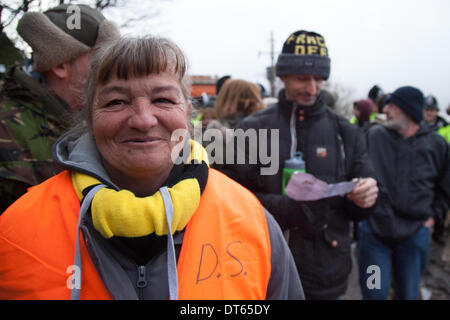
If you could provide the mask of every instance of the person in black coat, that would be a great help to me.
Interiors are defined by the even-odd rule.
[[[254,129],[268,129],[268,131],[259,130],[258,143],[236,146],[235,156],[246,154],[245,164],[226,164],[222,171],[255,193],[261,202],[274,216],[284,231],[289,231],[289,245],[295,260],[307,299],[336,299],[345,293],[351,266],[350,246],[351,242],[350,222],[364,220],[373,212],[377,197],[378,191],[373,169],[369,161],[363,132],[326,106],[321,88],[324,80],[328,79],[330,71],[330,62],[324,38],[317,33],[305,31],[297,31],[286,40],[276,66],[276,72],[286,86],[280,93],[278,103],[254,114],[246,118],[237,126],[245,132]],[[282,173],[285,161],[291,158],[298,151],[303,153],[307,172],[328,183],[335,183],[363,177],[353,191],[344,197],[338,196],[315,201],[295,201],[282,193]],[[255,163],[251,161],[252,155],[259,154],[262,140],[271,138],[279,129],[279,143],[267,143],[268,153],[278,160],[279,170],[262,170],[274,165],[260,158]]]
[[[424,99],[421,91],[415,87],[400,87],[390,95],[384,108],[387,118],[386,124],[373,126],[367,134],[369,155],[375,168],[380,190],[380,194],[375,213],[360,225],[358,245],[359,249],[360,285],[364,299],[387,299],[391,282],[391,273],[394,280],[395,299],[418,300],[419,283],[427,263],[431,229],[436,222],[442,220],[449,207],[450,189],[449,147],[445,140],[426,125],[422,125]]]

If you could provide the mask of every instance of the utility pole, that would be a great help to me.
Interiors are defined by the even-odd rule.
[[[274,59],[275,61],[274,41],[274,37],[273,32],[271,32],[270,37],[270,52],[259,52],[259,55],[263,53],[266,54],[270,54],[270,58],[271,60],[270,65],[266,70],[266,75],[268,80],[270,84],[270,92],[272,97],[276,96],[275,95],[275,64]]]
[[[270,70],[269,79],[271,90],[271,96],[274,97],[275,95],[275,74],[274,55],[275,57],[274,48],[274,39],[273,32],[271,32],[271,36],[270,41],[271,47],[270,45],[271,51],[270,49],[271,63]]]

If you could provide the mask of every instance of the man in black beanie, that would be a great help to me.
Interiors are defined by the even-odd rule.
[[[276,73],[284,83],[285,89],[280,92],[278,103],[246,118],[237,127],[241,129],[279,129],[280,144],[269,146],[272,155],[278,154],[281,167],[274,175],[261,175],[261,168],[266,167],[267,161],[259,158],[257,164],[226,164],[223,171],[255,193],[261,202],[272,214],[289,237],[288,242],[294,257],[304,290],[307,299],[337,299],[346,292],[348,278],[351,268],[350,233],[350,222],[363,220],[373,212],[378,192],[376,181],[372,177],[374,173],[368,160],[363,133],[345,119],[339,116],[326,105],[324,94],[321,90],[323,82],[330,77],[330,60],[325,40],[319,33],[301,30],[290,35],[285,42],[276,65]],[[338,196],[314,201],[296,201],[282,193],[282,179],[285,162],[294,156],[295,152],[302,152],[307,172],[328,183],[335,183],[363,177],[352,192],[343,197]],[[238,148],[234,155],[245,153],[248,160],[250,148]],[[261,130],[259,136],[260,141],[264,137]]]
[[[368,133],[368,151],[377,175],[380,190],[380,194],[375,213],[360,224],[358,241],[360,284],[364,299],[386,299],[389,292],[392,274],[395,280],[394,288],[395,298],[413,300],[418,299],[419,283],[426,266],[430,242],[430,233],[434,223],[441,220],[449,208],[450,190],[449,146],[444,139],[426,125],[422,125],[424,98],[422,92],[416,88],[408,86],[399,88],[389,95],[383,111],[387,114],[386,124],[373,126]]]

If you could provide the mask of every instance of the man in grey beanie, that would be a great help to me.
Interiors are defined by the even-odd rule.
[[[351,268],[350,239],[350,222],[363,220],[373,212],[378,192],[376,181],[372,177],[374,173],[368,160],[363,133],[345,119],[337,115],[326,105],[324,94],[321,90],[323,82],[330,77],[330,59],[324,37],[317,33],[301,30],[290,35],[285,42],[276,65],[276,73],[286,86],[279,94],[278,103],[245,119],[236,127],[244,130],[251,129],[279,129],[280,144],[270,146],[272,155],[279,154],[280,170],[273,175],[260,175],[261,168],[267,165],[265,159],[258,159],[258,164],[226,164],[222,171],[251,190],[279,223],[282,229],[289,232],[288,244],[293,254],[307,299],[337,299],[346,292],[348,278]],[[363,177],[354,189],[344,197],[339,196],[313,201],[297,201],[282,193],[283,171],[286,162],[294,157],[297,152],[301,152],[306,163],[306,172],[328,183],[337,183]],[[249,150],[238,146],[235,155],[243,152],[249,160]],[[259,139],[266,138],[260,131]],[[259,150],[252,155],[260,155]],[[258,142],[256,146],[263,145]]]
[[[61,5],[42,12],[29,12],[24,14],[17,26],[17,31],[33,50],[32,67],[25,64],[13,66],[5,75],[4,83],[0,91],[0,214],[30,187],[39,183],[59,172],[59,168],[52,161],[52,144],[59,135],[69,127],[73,113],[83,108],[85,96],[84,87],[90,68],[90,58],[97,49],[120,36],[119,31],[115,24],[108,20],[98,11],[85,5]]]

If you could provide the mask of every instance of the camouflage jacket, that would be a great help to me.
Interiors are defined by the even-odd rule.
[[[0,214],[13,202],[26,192],[27,188],[37,184],[58,173],[60,169],[52,160],[52,146],[57,137],[67,128],[69,109],[66,103],[60,98],[54,94],[45,86],[24,72],[17,65],[6,73],[0,92]]]

